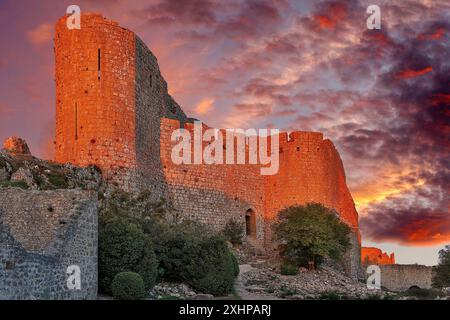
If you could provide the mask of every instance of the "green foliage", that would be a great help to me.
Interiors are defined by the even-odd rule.
[[[304,206],[295,206],[282,210],[279,214],[279,222],[274,225],[274,228],[277,239],[282,242],[281,253],[285,260],[297,265],[308,266],[308,262],[313,261],[316,267],[327,257],[335,261],[341,261],[344,254],[350,246],[350,242],[349,238],[350,228],[338,218],[336,212],[327,208],[320,204],[311,203]]]
[[[298,294],[298,292],[295,288],[291,288],[283,286],[283,287],[280,288],[280,296],[281,298],[285,298]]]
[[[197,291],[218,295],[229,293],[233,288],[234,280],[239,272],[239,263],[229,248],[224,237],[213,234],[200,225],[188,221],[177,225],[168,225],[163,218],[165,212],[163,199],[157,203],[152,202],[149,194],[145,193],[135,196],[120,191],[115,193],[107,201],[99,216],[100,224],[99,255],[99,283],[102,290],[107,292],[108,286],[115,274],[122,271],[133,271],[140,274],[149,289],[147,278],[152,286],[156,277],[170,281],[184,282]],[[156,263],[152,251],[156,254]]]
[[[334,291],[329,291],[331,292],[326,292],[321,294],[319,297],[320,300],[349,300],[349,298],[347,295]]]
[[[450,245],[446,245],[445,248],[439,251],[439,261],[438,265],[434,267],[434,273],[432,281],[433,287],[440,288],[446,287],[450,287]]]
[[[11,187],[20,188],[26,190],[29,188],[26,182],[21,180],[19,181],[1,181],[0,184],[0,189],[1,187],[6,188]]]
[[[280,268],[280,273],[283,275],[297,275],[298,273],[298,266],[294,265],[290,263],[286,263],[286,262],[282,264]]]
[[[143,278],[139,274],[132,272],[121,272],[116,275],[113,280],[111,286],[112,294],[115,299],[122,300],[141,300],[145,298],[146,294],[144,282]]]
[[[221,295],[226,294],[232,291],[235,277],[238,273],[238,263],[223,237],[209,233],[206,229],[197,224],[189,222],[185,222],[178,225],[153,227],[145,229],[152,235],[155,246],[155,251],[158,257],[160,264],[160,275],[167,280],[184,282],[189,285],[194,289],[201,292],[216,295]]]
[[[111,284],[114,277],[117,273],[128,271],[130,270],[141,275],[147,289],[151,289],[155,285],[157,274],[157,261],[153,249],[153,245],[149,237],[144,234],[140,226],[121,219],[114,219],[101,224],[99,228],[99,286],[101,291],[109,293]]]
[[[55,188],[60,189],[65,189],[69,187],[69,185],[67,179],[63,174],[55,173],[50,173],[46,175],[49,181]]]
[[[233,245],[242,244],[242,240],[244,229],[243,230],[243,225],[238,222],[234,219],[230,219],[225,226],[223,233],[226,239],[232,243]]]
[[[406,291],[402,293],[403,296],[414,297],[415,297],[426,300],[430,299],[431,300],[436,298],[440,293],[440,291],[435,289],[424,289],[417,287],[413,286]]]
[[[233,273],[236,278],[238,276],[240,272],[238,259],[237,259],[235,255],[231,253],[231,257],[233,266]]]

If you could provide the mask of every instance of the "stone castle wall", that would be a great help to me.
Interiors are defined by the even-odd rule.
[[[380,266],[381,272],[381,286],[389,290],[397,292],[403,291],[407,290],[412,287],[418,287],[424,289],[430,289],[432,285],[433,268],[431,267],[420,265],[403,265],[396,264],[392,265],[384,265]]]
[[[131,32],[97,14],[82,14],[81,30],[68,30],[65,26],[65,16],[57,22],[55,40],[57,107],[56,158],[58,162],[72,162],[78,165],[96,164],[101,168],[106,179],[113,181],[126,190],[146,188],[152,190],[155,196],[166,198],[183,217],[197,220],[221,230],[230,219],[236,219],[244,223],[250,211],[255,220],[256,238],[271,242],[270,226],[279,210],[290,205],[318,202],[336,210],[344,221],[350,225],[358,239],[358,216],[345,181],[344,169],[338,153],[331,142],[318,133],[306,132],[294,132],[288,137],[287,133],[280,134],[280,168],[278,174],[271,176],[261,176],[259,165],[173,165],[170,156],[172,144],[170,138],[173,130],[182,127],[191,130],[192,122],[170,96],[167,91],[167,84],[161,75],[156,58],[139,38]]]
[[[97,293],[97,202],[96,193],[78,190],[32,191],[13,188],[1,189],[0,196],[0,299],[96,299]],[[79,266],[81,273],[81,290],[68,290],[67,285],[67,268],[72,265]]]
[[[169,187],[171,198],[175,206],[185,217],[199,221],[213,227],[220,231],[231,218],[245,224],[245,214],[250,210],[255,214],[256,222],[256,238],[264,241],[264,177],[260,173],[260,165],[244,164],[174,164],[171,158],[172,148],[177,143],[171,141],[172,132],[180,128],[180,122],[177,120],[161,118],[161,158],[163,166],[165,179]],[[189,132],[193,138],[194,124],[186,123],[183,128]],[[208,142],[203,142],[203,150],[208,146]],[[191,148],[191,159],[195,148]],[[225,158],[226,150],[224,148],[223,157]]]

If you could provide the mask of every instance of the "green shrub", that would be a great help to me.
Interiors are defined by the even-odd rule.
[[[418,298],[427,300],[428,299],[434,299],[438,296],[440,295],[440,291],[435,289],[425,289],[414,286],[403,292],[403,294],[401,295],[412,297],[416,297]]]
[[[223,237],[212,234],[199,225],[187,222],[178,225],[166,226],[159,229],[157,234],[153,234],[152,238],[155,243],[155,251],[160,262],[161,276],[167,280],[178,281],[186,283],[194,289],[201,292],[216,295],[222,295],[232,292],[235,277],[238,273],[238,263]]]
[[[434,273],[433,274],[433,280],[432,278],[433,287],[440,288],[446,287],[450,287],[450,245],[446,245],[445,248],[439,251],[439,261],[438,265],[433,268]]]
[[[233,274],[237,277],[239,275],[240,271],[239,267],[239,263],[235,255],[231,252],[230,253],[231,257],[233,266]]]
[[[321,294],[319,297],[320,300],[349,300],[349,298],[347,295],[339,293],[340,292],[331,291],[330,292],[326,292]]]
[[[308,262],[313,262],[316,267],[327,257],[335,261],[342,262],[343,255],[350,246],[350,242],[349,238],[350,228],[339,219],[336,212],[327,208],[320,204],[308,204],[305,206],[295,206],[282,210],[279,214],[279,220],[274,226],[275,234],[278,240],[282,243],[280,253],[285,260],[299,266],[309,266]]]
[[[292,264],[288,263],[283,263],[280,268],[280,273],[283,275],[297,275],[298,273],[298,267]]]
[[[20,188],[25,190],[29,189],[29,187],[26,182],[21,180],[22,181],[4,181],[0,182],[0,187],[5,187],[3,188],[11,187]]]
[[[243,230],[244,232],[243,225],[233,219],[230,219],[227,223],[224,228],[223,233],[226,239],[232,243],[233,245],[242,244]]]
[[[99,230],[99,286],[101,291],[108,293],[110,292],[110,286],[115,275],[121,272],[132,271],[140,274],[143,278],[146,289],[149,290],[155,285],[157,274],[157,262],[152,243],[149,237],[145,235],[140,227],[125,220],[117,219],[113,219],[105,224],[101,224]]]
[[[121,272],[116,275],[113,280],[111,286],[112,294],[115,299],[122,300],[141,300],[145,298],[146,294],[144,282],[143,278],[139,274],[132,272]]]
[[[55,188],[60,189],[67,189],[69,185],[66,177],[62,174],[55,173],[46,174],[49,181]]]
[[[294,288],[285,287],[283,286],[280,290],[280,297],[283,298],[291,297],[292,296],[298,294],[298,291]]]

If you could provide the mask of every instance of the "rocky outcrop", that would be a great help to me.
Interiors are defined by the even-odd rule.
[[[0,150],[0,187],[18,187],[23,189],[40,190],[71,189],[79,188],[89,190],[99,190],[102,184],[101,171],[95,166],[82,167],[77,167],[70,164],[58,164],[51,161],[47,161],[36,158],[29,154],[25,158],[22,153],[18,155],[7,149]]]
[[[395,264],[395,256],[393,252],[389,255],[381,250],[377,248],[373,247],[362,247],[361,250],[361,262],[365,265],[375,264],[378,265],[390,265]]]
[[[5,150],[13,155],[18,155],[31,156],[31,154],[29,148],[27,144],[23,139],[13,136],[5,140],[3,147]]]

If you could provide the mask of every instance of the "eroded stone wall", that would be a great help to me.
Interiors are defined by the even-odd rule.
[[[432,282],[433,268],[431,267],[420,265],[403,265],[396,264],[392,265],[384,265],[380,266],[381,272],[381,286],[389,290],[398,292],[407,290],[412,287],[418,287],[423,289],[427,289],[431,288]]]
[[[34,191],[9,188],[0,190],[0,299],[95,299],[97,295],[97,241],[98,233],[97,210],[97,193],[77,190]],[[79,266],[81,273],[81,290],[68,290],[67,285],[67,268],[72,265]]]

